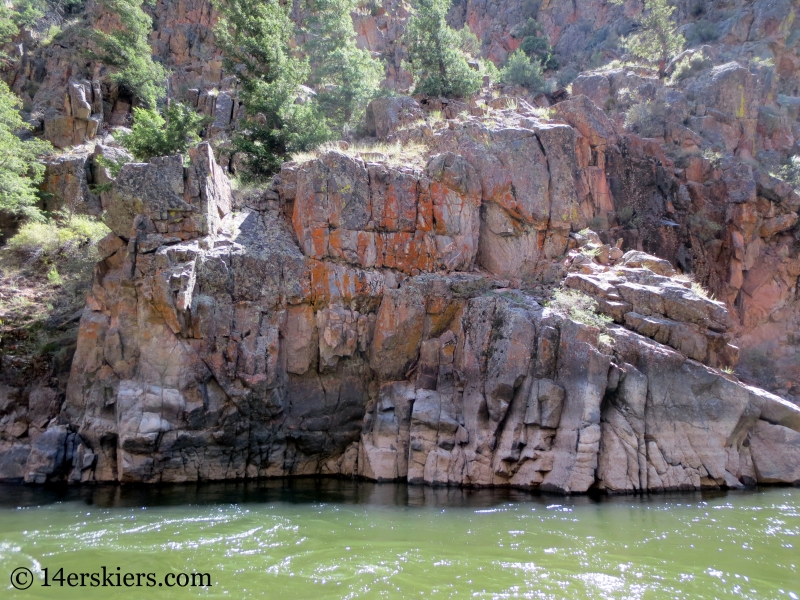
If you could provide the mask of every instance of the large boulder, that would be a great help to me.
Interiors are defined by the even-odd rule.
[[[381,139],[386,139],[403,125],[409,124],[423,118],[423,112],[418,102],[412,98],[405,96],[378,98],[371,101],[367,108],[366,115],[366,127],[367,133]]]

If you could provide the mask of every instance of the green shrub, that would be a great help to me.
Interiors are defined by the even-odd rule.
[[[548,39],[542,35],[542,27],[534,18],[530,18],[523,24],[519,25],[512,29],[511,36],[517,39],[521,39],[519,47],[527,56],[538,61],[541,65],[543,69],[556,69],[560,66],[554,55]]]
[[[666,116],[666,108],[662,102],[648,100],[648,101],[637,103],[631,106],[626,113],[625,118],[625,128],[643,137],[653,138],[665,136]]]
[[[27,334],[15,342],[13,350],[7,346],[3,349],[19,356],[60,347],[58,342],[65,334],[61,326],[73,321],[69,318],[84,307],[87,291],[91,288],[93,271],[99,257],[96,243],[110,231],[103,223],[92,217],[60,213],[48,221],[25,223],[0,254],[0,271],[4,275],[0,283],[0,312],[3,321],[0,336],[11,329],[24,330]]]
[[[413,73],[417,92],[434,96],[457,97],[467,97],[475,93],[480,89],[482,78],[481,72],[471,68],[468,62],[469,56],[461,49],[464,34],[460,34],[447,25],[445,18],[452,0],[417,0],[415,12],[409,20],[404,39],[408,52],[407,69]]]
[[[625,227],[631,224],[634,218],[635,212],[634,208],[627,206],[621,209],[617,214],[617,220],[619,224]]]
[[[0,79],[0,209],[10,213],[37,219],[42,217],[35,205],[38,200],[38,185],[43,179],[44,167],[37,159],[51,149],[50,144],[34,138],[23,140],[17,134],[21,131],[32,129],[30,125],[23,121],[19,113],[21,102]]]
[[[701,53],[696,53],[691,56],[687,56],[678,61],[672,75],[672,81],[675,82],[694,76],[712,67],[714,64]]]
[[[18,28],[31,28],[43,17],[47,8],[47,4],[46,0],[17,0],[13,3],[11,19]]]
[[[465,25],[462,29],[456,31],[459,38],[459,47],[464,54],[475,57],[480,56],[481,48],[481,43],[478,37],[471,31],[469,27]]]
[[[130,94],[138,98],[151,108],[156,106],[157,101],[166,95],[166,87],[167,71],[161,64],[154,62],[148,37],[152,29],[152,18],[141,8],[145,0],[101,0],[105,7],[111,12],[119,16],[122,27],[110,33],[94,30],[94,38],[99,52],[90,52],[90,56],[116,69],[110,78]],[[146,0],[150,3],[155,0]]]
[[[208,122],[208,118],[198,114],[191,108],[181,103],[172,103],[165,111],[164,117],[156,109],[134,108],[134,123],[130,133],[118,136],[119,143],[124,147],[139,161],[148,162],[154,157],[178,154],[185,154],[189,146],[200,142],[199,131]],[[119,172],[118,165],[114,164],[112,171]]]
[[[122,167],[128,162],[123,155],[116,159],[107,158],[103,156],[96,156],[95,161],[99,166],[107,168],[112,178],[116,178],[118,175]]]
[[[777,174],[778,177],[791,185],[800,194],[800,156],[793,156],[787,160],[785,164],[780,168]]]
[[[523,51],[518,49],[510,55],[506,65],[500,70],[500,81],[507,84],[523,86],[530,91],[536,93],[545,91],[546,85],[542,72],[542,68],[538,62],[528,57]]]
[[[50,270],[49,270],[47,274],[47,278],[48,282],[54,285],[58,285],[59,286],[63,284],[63,281],[56,267],[52,266]]]
[[[705,212],[701,212],[689,216],[689,220],[690,232],[695,235],[704,242],[708,242],[716,238],[718,232],[722,229],[722,225],[710,219]]]
[[[604,331],[612,321],[611,317],[597,312],[598,304],[595,300],[586,294],[577,290],[571,289],[558,289],[554,293],[548,305],[553,310],[578,322]]]
[[[707,20],[703,19],[694,23],[687,29],[686,38],[686,45],[691,46],[707,43],[718,39],[719,35],[717,28],[717,26]]]
[[[87,245],[94,245],[109,232],[108,227],[100,221],[92,217],[84,215],[74,215],[68,216],[61,214],[58,218],[40,222],[29,222],[24,224],[15,236],[8,240],[8,248],[25,260],[35,260],[45,264],[50,264],[59,259],[73,256],[83,247]]]

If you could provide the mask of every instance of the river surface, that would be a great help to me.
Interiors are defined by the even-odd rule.
[[[0,485],[0,598],[227,598],[322,599],[357,598],[648,598],[799,598],[800,594],[800,489],[783,488],[731,493],[699,493],[597,499],[536,496],[510,491],[466,491],[327,480],[301,480],[243,484],[213,484],[151,488],[47,489]],[[10,585],[13,571],[22,567],[31,571],[30,588],[19,592]],[[111,587],[128,572],[130,587]],[[207,574],[211,585],[196,577],[192,588],[190,573]],[[26,571],[16,581],[25,585]]]

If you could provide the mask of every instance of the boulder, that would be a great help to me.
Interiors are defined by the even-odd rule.
[[[412,123],[424,117],[423,112],[418,102],[412,98],[405,96],[378,98],[371,101],[367,108],[366,115],[366,129],[368,134],[385,140],[401,126]]]

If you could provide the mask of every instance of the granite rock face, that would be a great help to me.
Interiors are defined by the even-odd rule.
[[[567,493],[709,488],[796,482],[800,409],[767,392],[746,386],[714,366],[732,364],[731,316],[723,304],[696,295],[666,261],[641,252],[624,253],[583,230],[587,221],[606,210],[595,173],[611,131],[593,139],[583,134],[610,126],[593,117],[568,125],[549,125],[523,116],[510,127],[470,123],[437,131],[426,167],[397,167],[330,150],[303,164],[287,164],[270,188],[235,199],[207,144],[192,150],[188,167],[176,156],[123,167],[103,201],[112,233],[100,244],[101,256],[82,320],[64,405],[44,393],[25,404],[13,390],[2,390],[0,477],[37,483],[49,481],[173,482],[290,475],[331,474],[436,485],[515,486]],[[550,273],[592,296],[618,321],[605,332],[545,307],[524,283],[523,273]],[[585,253],[588,242],[601,249]]]

